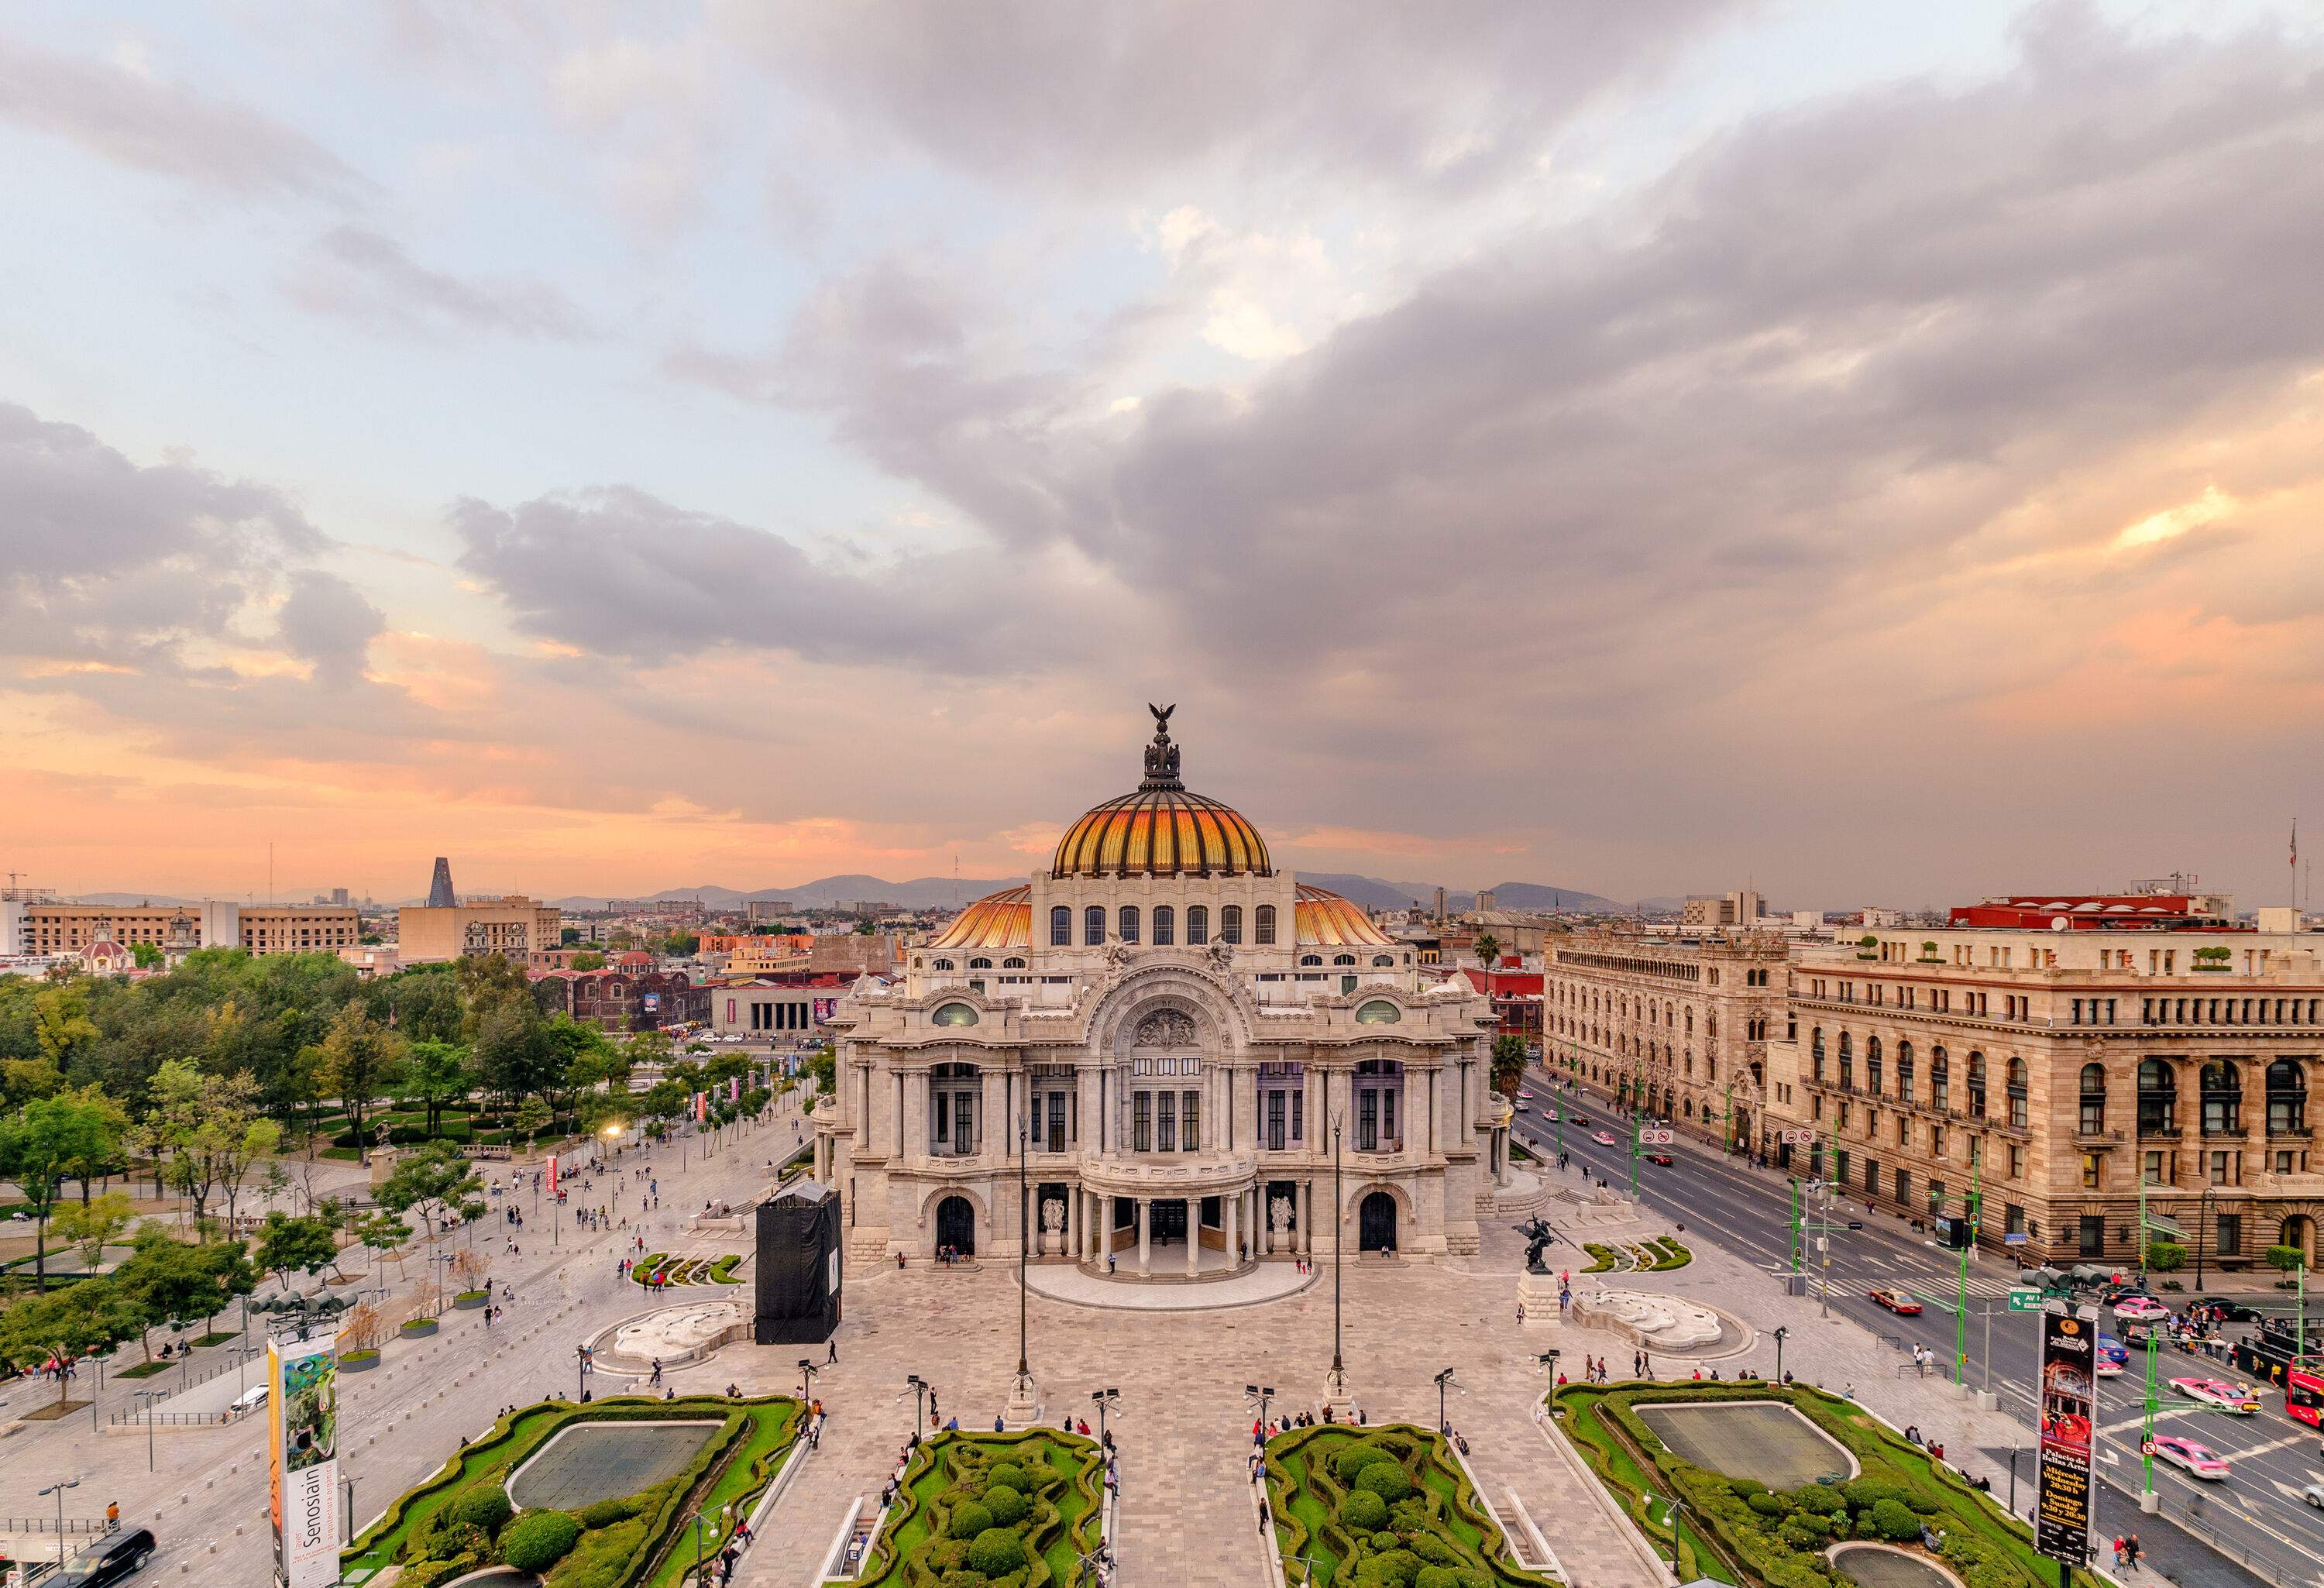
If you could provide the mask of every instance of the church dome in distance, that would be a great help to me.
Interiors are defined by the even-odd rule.
[[[1145,752],[1145,778],[1137,790],[1093,808],[1070,826],[1056,850],[1051,873],[1055,879],[1183,875],[1272,874],[1265,842],[1243,815],[1217,801],[1187,791],[1179,777],[1180,752],[1168,735],[1167,724],[1176,706],[1148,707],[1157,724],[1155,737]]]

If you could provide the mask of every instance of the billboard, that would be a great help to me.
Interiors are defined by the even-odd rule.
[[[337,1583],[341,1531],[336,1454],[338,1426],[334,1333],[310,1340],[269,1342],[267,1410],[271,1514],[274,1528],[280,1579],[289,1588],[327,1588]]]
[[[2096,1420],[2095,1392],[2098,1327],[2095,1308],[2070,1316],[2061,1304],[2043,1313],[2039,1361],[2040,1434],[2036,1544],[2041,1554],[2077,1565],[2087,1565],[2092,1514],[2092,1484]]]
[[[816,1024],[822,1024],[828,1021],[835,1014],[838,999],[835,997],[819,997],[812,999],[812,1020]]]

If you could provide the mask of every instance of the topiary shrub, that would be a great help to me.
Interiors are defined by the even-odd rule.
[[[1000,1485],[1023,1492],[1032,1486],[1023,1467],[1013,1462],[1001,1462],[992,1466],[988,1472],[986,1480],[988,1486]]]
[[[544,1571],[570,1551],[580,1535],[581,1528],[572,1516],[561,1511],[545,1510],[528,1512],[507,1525],[501,1541],[501,1555],[505,1564],[519,1570],[537,1574]]]
[[[1022,1541],[1014,1530],[993,1526],[978,1534],[969,1545],[966,1556],[967,1564],[989,1578],[1004,1577],[1023,1568],[1028,1560]]]
[[[1872,1508],[1884,1500],[1902,1502],[1905,1492],[1895,1484],[1870,1478],[1858,1478],[1841,1485],[1840,1492],[1850,1509],[1861,1510]]]
[[[1735,1477],[1727,1480],[1728,1486],[1732,1493],[1740,1498],[1748,1499],[1751,1495],[1767,1492],[1767,1486],[1757,1480],[1746,1477]]]
[[[1414,1588],[1462,1588],[1461,1577],[1456,1572],[1443,1565],[1424,1565],[1415,1578]]]
[[[973,1539],[994,1527],[994,1515],[987,1506],[971,1500],[960,1505],[953,1512],[947,1533],[954,1539]]]
[[[1352,1533],[1367,1533],[1383,1527],[1388,1519],[1388,1503],[1377,1493],[1369,1490],[1358,1490],[1350,1493],[1339,1509],[1339,1518],[1343,1527]]]
[[[2147,1252],[2147,1267],[2161,1273],[2175,1271],[2184,1267],[2187,1258],[2186,1248],[2182,1245],[2166,1242],[2151,1242]]]
[[[603,1500],[594,1502],[574,1513],[586,1529],[596,1529],[610,1527],[636,1514],[633,1497]]]
[[[1746,1502],[1749,1509],[1759,1516],[1769,1518],[1781,1518],[1790,1510],[1783,1499],[1764,1490],[1746,1497]]]
[[[1837,1490],[1827,1485],[1809,1484],[1794,1492],[1793,1500],[1801,1510],[1816,1515],[1830,1516],[1844,1511],[1847,1508],[1846,1500]]]
[[[1391,1459],[1370,1463],[1360,1469],[1351,1486],[1356,1491],[1368,1491],[1377,1494],[1386,1502],[1392,1504],[1409,1496],[1412,1491],[1411,1480],[1401,1465]]]
[[[1394,1461],[1394,1457],[1378,1446],[1365,1442],[1356,1442],[1344,1446],[1333,1455],[1332,1463],[1334,1473],[1343,1486],[1352,1485],[1357,1474],[1366,1466],[1382,1461]]]
[[[456,1500],[448,1511],[452,1522],[468,1524],[480,1529],[488,1537],[496,1537],[513,1514],[513,1509],[504,1491],[496,1482],[473,1487]]]
[[[1783,1544],[1792,1549],[1805,1553],[1820,1550],[1830,1539],[1830,1529],[1821,1518],[1805,1515],[1795,1515],[1782,1523],[1774,1536]]]
[[[1922,1530],[1922,1524],[1918,1516],[1907,1506],[1899,1500],[1884,1499],[1875,1503],[1870,1514],[1882,1537],[1895,1543],[1919,1539]]]
[[[996,1484],[988,1488],[982,1501],[989,1510],[995,1525],[1006,1527],[1013,1526],[1026,1518],[1031,1510],[1030,1501],[1015,1488]]]

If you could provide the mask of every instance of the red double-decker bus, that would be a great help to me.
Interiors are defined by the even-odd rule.
[[[2291,1319],[2269,1318],[2262,1321],[2258,1332],[2238,1344],[2232,1354],[2236,1366],[2284,1392],[2286,1415],[2309,1426],[2324,1426],[2324,1325],[2310,1325],[2305,1342],[2297,1338]]]
[[[2287,1371],[2284,1381],[2285,1408],[2287,1416],[2312,1426],[2324,1426],[2324,1360],[2310,1356],[2295,1359]]]

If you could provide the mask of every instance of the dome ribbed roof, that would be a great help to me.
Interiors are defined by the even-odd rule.
[[[927,945],[930,948],[951,949],[1022,947],[1030,946],[1029,887],[1021,885],[974,900]]]
[[[1138,790],[1091,808],[1068,829],[1056,850],[1051,873],[1054,878],[1205,874],[1271,874],[1272,866],[1264,842],[1250,822],[1231,808],[1186,790],[1178,776],[1180,752],[1168,736],[1167,724],[1173,707],[1150,708],[1158,725],[1155,737],[1145,752],[1146,777]]]

